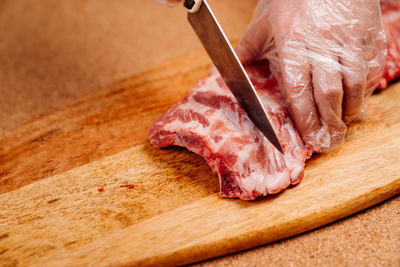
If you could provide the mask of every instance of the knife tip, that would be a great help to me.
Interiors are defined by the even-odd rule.
[[[272,143],[276,149],[284,155],[285,155],[283,148],[280,143],[278,139],[277,142],[272,142]]]

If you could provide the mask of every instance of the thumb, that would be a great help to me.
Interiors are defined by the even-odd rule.
[[[273,38],[272,33],[272,29],[268,20],[265,15],[259,17],[250,24],[235,49],[236,52],[240,60],[243,64],[249,64],[256,61],[259,61],[266,58],[265,52],[271,47]]]

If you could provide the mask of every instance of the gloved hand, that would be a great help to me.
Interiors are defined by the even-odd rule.
[[[385,35],[380,11],[379,0],[260,0],[255,10],[252,21],[236,49],[239,57],[244,64],[266,59],[270,62],[270,67],[280,86],[298,130],[304,142],[318,152],[325,152],[343,143],[348,124],[359,116],[363,109],[366,97],[370,94],[377,85],[382,75],[385,63],[386,53]]]

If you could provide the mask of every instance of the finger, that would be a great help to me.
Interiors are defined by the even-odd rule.
[[[382,25],[381,30],[377,29],[373,32],[369,32],[364,51],[365,51],[364,56],[367,63],[368,68],[368,72],[366,88],[365,96],[368,97],[378,85],[383,74],[386,60],[387,50],[386,42],[386,38],[384,30]],[[375,27],[379,28],[379,25]]]
[[[280,60],[281,73],[283,89],[287,99],[291,113],[297,128],[304,142],[318,152],[322,152],[328,149],[330,145],[330,141],[329,134],[326,127],[321,124],[315,104],[311,86],[311,82],[310,67],[307,56],[308,52],[303,43],[299,41],[285,41],[287,42],[278,45],[278,52]]]
[[[369,71],[367,78],[366,92],[366,96],[370,95],[379,83],[384,71],[387,53],[387,43],[385,31],[383,23],[382,15],[379,1],[374,1],[371,3],[369,3],[369,9],[371,13],[371,16],[376,19],[367,21],[366,21],[365,25],[367,34],[366,35],[365,45],[364,49],[365,53],[365,59],[368,65]]]
[[[354,120],[360,112],[364,104],[365,96],[366,83],[368,71],[368,67],[364,59],[362,48],[358,45],[361,43],[357,40],[353,46],[350,41],[343,49],[340,57],[340,61],[342,66],[343,84],[344,93],[343,102],[343,119],[345,122],[347,124]]]
[[[344,141],[347,128],[345,124],[342,120],[342,107],[343,95],[342,76],[340,72],[340,65],[338,61],[338,57],[329,51],[320,51],[317,49],[312,49],[310,53],[316,56],[312,56],[311,66],[312,78],[312,84],[315,102],[320,116],[327,126],[329,131],[331,141],[330,145],[330,149],[341,145]]]
[[[272,43],[272,39],[271,28],[269,23],[264,16],[260,16],[260,17],[252,22],[245,32],[239,43],[235,49],[240,61],[244,64],[249,64],[255,61],[258,61],[266,58],[263,58],[263,53]]]
[[[267,56],[266,52],[272,47],[273,43],[274,30],[273,26],[276,24],[279,25],[279,23],[272,24],[271,21],[277,22],[273,14],[277,13],[282,14],[284,13],[279,11],[281,8],[278,1],[259,1],[254,11],[251,23],[246,30],[235,50],[240,60],[244,64],[249,64],[256,61],[266,60],[268,56]]]

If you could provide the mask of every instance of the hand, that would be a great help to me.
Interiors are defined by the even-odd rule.
[[[256,8],[252,21],[236,49],[239,57],[244,64],[266,59],[270,62],[270,67],[274,75],[278,80],[297,128],[304,142],[318,152],[325,152],[343,143],[348,124],[359,116],[365,104],[365,99],[377,85],[382,75],[386,56],[386,42],[380,11],[379,0],[260,0]]]

